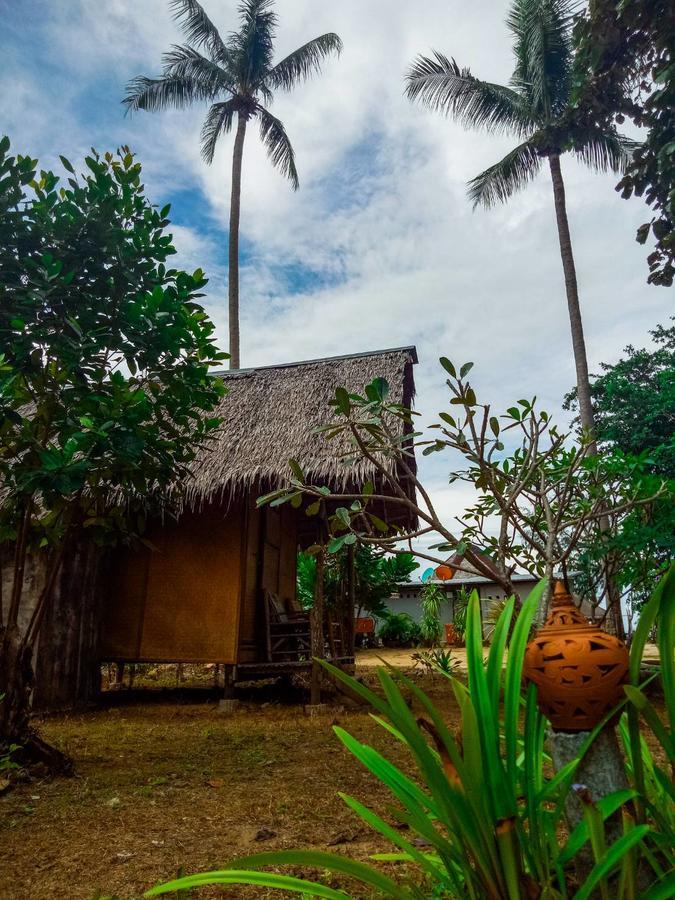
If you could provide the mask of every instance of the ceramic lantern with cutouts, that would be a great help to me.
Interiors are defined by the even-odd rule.
[[[524,679],[537,685],[539,709],[550,721],[554,730],[571,732],[590,731],[624,696],[623,686],[627,677],[629,661],[628,650],[622,641],[590,623],[579,610],[561,582],[556,582],[550,614],[544,625],[526,648],[524,664]]]

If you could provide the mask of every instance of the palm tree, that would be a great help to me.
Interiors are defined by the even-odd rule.
[[[170,6],[187,39],[187,44],[173,46],[163,55],[163,72],[157,79],[139,75],[129,83],[124,103],[129,111],[184,108],[198,102],[210,102],[201,133],[201,153],[207,164],[212,162],[219,136],[231,131],[236,120],[232,171],[229,240],[229,336],[230,366],[235,369],[240,367],[239,312],[239,235],[241,180],[244,141],[249,120],[258,118],[260,126],[260,135],[272,164],[290,180],[293,190],[299,186],[293,148],[283,125],[269,110],[275,89],[289,90],[319,70],[324,59],[342,50],[342,41],[335,33],[328,33],[309,41],[278,62],[273,64],[273,52],[278,19],[273,10],[274,0],[242,0],[239,6],[240,27],[224,40],[197,0],[171,0]]]
[[[571,105],[573,52],[571,31],[574,0],[514,0],[507,24],[514,37],[515,69],[509,87],[482,81],[441,53],[435,51],[432,57],[417,56],[406,78],[407,97],[453,117],[466,127],[514,135],[520,142],[505,157],[469,182],[469,196],[475,207],[480,204],[488,208],[499,202],[506,202],[510,196],[533,180],[546,159],[550,170],[575,360],[581,426],[592,438],[594,425],[587,360],[560,158],[563,153],[570,151],[580,160],[596,170],[617,172],[624,168],[636,145],[611,127],[601,129],[587,124],[575,126]]]

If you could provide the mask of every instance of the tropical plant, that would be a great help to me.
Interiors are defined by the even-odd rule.
[[[565,837],[561,828],[564,805],[583,756],[607,722],[601,722],[588,737],[577,757],[552,776],[543,744],[547,723],[537,708],[534,684],[521,696],[523,657],[528,633],[545,587],[543,582],[530,594],[513,625],[514,601],[509,599],[497,624],[487,663],[483,663],[479,598],[474,591],[469,604],[467,631],[468,686],[448,676],[461,714],[461,732],[453,735],[429,697],[410,679],[396,670],[379,670],[382,693],[376,693],[328,664],[324,667],[368,702],[376,712],[374,718],[391,738],[407,747],[417,771],[413,778],[377,751],[335,726],[338,738],[395,797],[388,821],[354,797],[340,794],[345,803],[366,823],[395,847],[392,853],[376,854],[372,859],[407,864],[399,880],[385,875],[379,867],[348,859],[343,855],[309,850],[262,853],[235,860],[222,870],[190,876],[152,888],[145,896],[152,897],[181,889],[212,884],[252,884],[336,900],[351,896],[319,882],[258,870],[273,866],[307,866],[352,879],[360,886],[358,894],[408,900],[436,897],[459,898],[587,900],[598,892],[602,898],[665,900],[674,889],[672,787],[667,774],[646,755],[641,723],[652,729],[670,761],[674,762],[675,672],[675,565],[660,585],[645,613],[631,652],[631,685],[626,688],[629,709],[626,727],[632,786],[595,800],[585,785],[574,785],[585,806],[584,819]],[[662,651],[662,678],[670,719],[665,726],[637,684],[644,641],[657,617]],[[574,864],[579,853],[589,846],[595,862],[582,884],[575,883]],[[606,845],[604,821],[621,809],[625,831],[612,845]],[[411,709],[401,689],[412,696],[416,709]],[[654,789],[665,802],[654,801]]]
[[[636,240],[643,245],[652,235],[656,244],[648,257],[649,283],[671,287],[675,274],[675,155],[672,142],[675,128],[675,7],[670,0],[634,0],[618,3],[613,0],[595,0],[588,4],[576,23],[574,37],[576,47],[574,80],[576,86],[572,115],[579,123],[591,117],[594,123],[605,121],[623,123],[627,117],[644,132],[645,137],[617,188],[625,199],[641,196],[653,212],[653,217],[638,228]]]
[[[411,573],[419,566],[411,553],[405,552],[388,555],[378,554],[373,548],[362,545],[350,548],[353,554],[354,595],[359,614],[363,612],[378,617],[385,615],[388,609],[387,602],[400,584],[409,581]],[[324,564],[324,598],[327,605],[336,607],[347,588],[350,547],[343,547],[335,553],[328,556]],[[301,550],[298,554],[297,575],[298,598],[305,609],[311,608],[314,602],[317,565],[317,553]]]
[[[443,634],[443,627],[440,616],[441,607],[447,600],[445,593],[437,584],[429,583],[424,586],[421,596],[421,604],[422,614],[420,622],[420,635],[423,642],[428,646],[433,647],[441,641]]]
[[[381,617],[378,631],[378,635],[384,646],[393,647],[406,647],[416,643],[420,640],[420,627],[410,615],[404,612],[396,613],[387,610]]]
[[[599,129],[590,122],[576,129],[568,120],[573,84],[571,75],[574,58],[572,31],[576,3],[572,0],[514,0],[506,23],[514,38],[515,67],[509,87],[480,80],[442,53],[436,52],[430,57],[419,55],[407,74],[407,96],[454,118],[466,127],[513,135],[520,141],[503,159],[469,181],[469,196],[475,205],[490,207],[509,198],[533,180],[546,159],[550,170],[576,369],[581,424],[590,435],[595,431],[587,359],[560,157],[567,152],[595,170],[622,172],[636,144],[618,133],[613,123]]]
[[[269,111],[276,90],[289,90],[319,70],[324,59],[342,50],[342,42],[335,33],[327,33],[309,41],[279,61],[272,62],[278,20],[272,0],[243,0],[239,5],[240,28],[224,39],[197,0],[171,0],[170,6],[188,41],[183,45],[175,45],[163,55],[164,68],[159,78],[139,76],[130,82],[124,102],[128,110],[156,111],[171,108],[181,109],[197,103],[211,103],[201,131],[202,156],[209,165],[213,160],[219,136],[231,132],[236,120],[236,132],[233,152],[229,232],[229,344],[231,368],[240,368],[239,311],[239,229],[243,149],[248,122],[256,118],[259,122],[260,135],[272,164],[289,179],[294,190],[299,186],[294,150],[282,122]]]
[[[104,545],[138,532],[146,514],[157,508],[169,510],[179,482],[186,481],[197,449],[207,443],[222,421],[213,412],[224,393],[222,381],[208,372],[226,357],[214,346],[214,327],[197,301],[206,280],[200,269],[191,274],[170,268],[166,262],[175,251],[167,231],[169,207],[159,210],[145,198],[140,165],[129,152],[86,157],[87,174],[78,177],[68,159],[60,158],[68,176],[64,187],[53,172],[39,171],[36,159],[10,156],[7,137],[0,143],[0,484],[0,546],[13,545],[14,557],[8,563],[10,584],[0,629],[0,744],[19,743],[25,757],[35,756],[57,766],[68,762],[41,741],[30,725],[28,703],[33,680],[32,661],[63,561],[86,532],[87,546]],[[36,565],[36,591],[25,590],[32,558]]]
[[[450,675],[454,669],[459,665],[458,660],[454,659],[451,650],[447,650],[440,648],[435,648],[426,650],[413,654],[412,658],[415,660],[415,665],[420,664],[430,673],[438,673],[446,675]]]
[[[467,610],[471,592],[467,586],[462,586],[456,593],[453,599],[453,628],[456,642],[463,645],[465,639]]]

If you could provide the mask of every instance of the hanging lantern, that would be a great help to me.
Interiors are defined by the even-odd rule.
[[[624,696],[623,686],[627,677],[629,662],[628,650],[622,641],[588,622],[576,606],[561,582],[556,582],[550,615],[543,626],[526,648],[523,673],[526,683],[532,682],[537,685],[539,710],[550,720],[554,730],[575,732],[591,730]]]
[[[452,579],[454,571],[450,566],[444,565],[440,565],[435,569],[435,574],[438,579],[442,581],[446,581]]]

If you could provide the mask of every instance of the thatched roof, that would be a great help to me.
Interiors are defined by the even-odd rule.
[[[228,391],[217,412],[224,420],[216,441],[203,450],[193,465],[194,480],[187,487],[189,504],[194,505],[257,487],[267,490],[287,485],[290,472],[289,459],[296,459],[316,483],[343,489],[349,484],[362,482],[373,476],[373,468],[366,460],[348,467],[338,456],[347,451],[347,444],[338,439],[328,440],[315,429],[334,420],[335,414],[329,404],[339,385],[350,392],[363,394],[365,386],[376,377],[383,377],[388,381],[393,402],[411,405],[414,394],[412,367],[417,361],[415,347],[393,349],[222,373]]]

